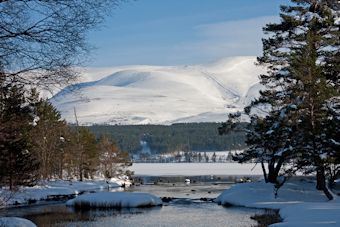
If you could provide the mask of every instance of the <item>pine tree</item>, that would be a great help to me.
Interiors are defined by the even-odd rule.
[[[281,117],[279,112],[272,111],[268,116],[264,117],[252,116],[251,122],[248,127],[247,139],[246,142],[249,146],[245,151],[240,154],[233,155],[233,160],[241,163],[246,162],[253,161],[261,164],[265,181],[271,183],[277,184],[281,168],[286,164],[291,157],[291,148],[290,139],[292,131],[290,131],[286,124],[287,120],[286,115],[282,114]]]
[[[198,154],[198,162],[201,162],[202,160],[202,155],[200,151]]]
[[[290,139],[292,148],[291,153],[298,168],[296,169],[307,168],[310,170],[315,170],[317,175],[317,189],[323,190],[329,199],[333,198],[326,187],[325,180],[325,161],[322,159],[329,154],[328,147],[324,142],[325,132],[327,130],[325,122],[328,117],[324,107],[329,99],[335,96],[339,96],[334,85],[334,74],[337,70],[332,62],[336,59],[330,56],[334,53],[334,49],[338,51],[340,46],[336,45],[339,39],[334,37],[335,19],[334,12],[331,7],[335,6],[333,1],[307,1],[293,1],[298,5],[282,7],[283,14],[281,14],[283,21],[280,25],[268,25],[265,30],[268,32],[274,32],[275,36],[269,39],[268,45],[271,45],[270,54],[259,59],[260,63],[268,63],[273,64],[271,75],[261,77],[262,81],[265,85],[271,89],[267,96],[261,96],[265,99],[275,99],[270,103],[274,108],[279,106],[280,112],[285,111],[290,122],[289,127],[291,131],[294,131]],[[294,106],[294,111],[290,110],[292,106]],[[282,51],[283,47],[287,49]]]
[[[65,139],[67,139],[68,127],[65,121],[61,119],[61,115],[51,103],[46,100],[42,99],[35,95],[37,91],[33,90],[32,93],[30,102],[34,104],[35,108],[35,113],[38,118],[35,126],[32,130],[30,134],[33,147],[33,151],[40,163],[39,174],[42,179],[49,179],[57,177],[61,179],[63,175],[64,159],[65,152],[64,147],[66,142]]]
[[[325,121],[327,121],[327,112],[324,107],[327,101],[336,94],[334,87],[327,84],[327,80],[323,73],[318,63],[318,54],[317,50],[322,38],[318,32],[318,19],[314,18],[310,21],[306,37],[306,44],[296,50],[291,62],[292,72],[294,74],[296,81],[294,88],[294,93],[296,96],[297,112],[297,136],[295,136],[296,144],[295,149],[302,154],[299,158],[297,164],[302,164],[301,167],[308,167],[308,169],[315,169],[317,178],[317,189],[322,190],[326,193],[327,197],[333,198],[326,187],[325,171],[326,165],[324,160],[328,152],[327,144],[324,143],[325,136]]]
[[[215,152],[214,152],[211,158],[212,162],[216,162],[217,156]]]
[[[32,127],[34,116],[31,106],[27,103],[25,96],[25,91],[24,87],[16,84],[15,81],[9,81],[2,73],[0,76],[0,133],[0,181],[1,185],[9,186],[11,191],[20,185],[33,185],[37,179],[36,171],[38,164],[31,152],[31,145],[29,141],[29,133]]]
[[[274,177],[284,163],[293,162],[296,169],[289,171],[293,173],[298,169],[308,169],[317,173],[317,188],[323,190],[329,199],[332,199],[325,185],[325,174],[326,162],[322,159],[332,160],[331,156],[336,153],[330,143],[338,142],[335,137],[326,138],[329,125],[329,119],[338,119],[327,110],[327,103],[333,98],[339,97],[339,27],[336,23],[336,19],[339,15],[339,2],[324,0],[292,0],[292,4],[288,6],[281,6],[281,22],[276,24],[268,24],[263,31],[269,36],[263,40],[263,56],[258,58],[258,63],[268,67],[268,73],[260,76],[260,80],[266,89],[260,93],[260,98],[254,101],[250,106],[246,108],[246,112],[251,116],[253,128],[248,131],[248,143],[251,147],[237,158],[248,160],[254,158],[259,162],[268,162],[269,167],[274,163],[274,167],[269,169],[268,178],[271,174],[271,169],[275,171]],[[272,108],[266,117],[253,114],[252,109],[259,106]]]
[[[204,159],[206,163],[208,163],[210,158],[209,157],[206,153],[205,151],[204,153]]]
[[[340,127],[340,97],[331,99],[327,102],[327,106],[326,108],[328,117],[326,121],[323,126],[324,131],[323,142],[327,148],[326,153],[327,154],[324,158],[325,166],[327,172],[329,176],[329,186],[332,187],[336,179],[340,177],[340,135],[339,131]]]
[[[96,171],[96,169],[99,163],[99,158],[98,151],[96,145],[96,139],[94,134],[90,132],[88,128],[82,127],[81,126],[78,130],[77,135],[77,141],[78,139],[77,148],[76,161],[77,165],[79,178],[81,181],[85,178],[93,178],[94,175]]]

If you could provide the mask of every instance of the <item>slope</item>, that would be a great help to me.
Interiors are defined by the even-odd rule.
[[[76,109],[79,122],[83,125],[100,124],[169,124],[177,122],[217,122],[226,120],[227,113],[242,110],[244,106],[252,97],[256,95],[260,86],[256,85],[258,81],[258,75],[264,72],[263,68],[254,65],[255,57],[238,57],[223,59],[213,64],[186,66],[129,66],[112,68],[109,76],[90,74],[91,81],[77,84],[67,87],[54,96],[51,101],[61,112],[68,122],[74,122],[74,108]],[[105,72],[110,71],[106,68]]]

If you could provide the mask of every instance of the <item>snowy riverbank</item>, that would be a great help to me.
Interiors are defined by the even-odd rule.
[[[29,220],[23,218],[15,217],[0,217],[0,226],[7,227],[36,227],[36,225],[32,222]]]
[[[75,207],[88,209],[89,207],[94,208],[131,208],[144,207],[161,206],[163,201],[159,198],[149,193],[127,192],[98,192],[96,193],[92,193],[81,195],[71,200],[67,201],[66,205]]]
[[[76,195],[89,191],[106,190],[111,188],[115,188],[119,189],[123,185],[131,184],[126,180],[118,179],[114,178],[108,181],[104,180],[88,180],[80,182],[81,181],[63,181],[59,180],[53,181],[47,181],[41,182],[37,185],[33,187],[21,187],[17,192],[11,192],[7,190],[0,190],[0,207],[8,207],[22,205],[28,205],[36,203],[40,201],[51,201],[61,199],[66,199],[74,197]]]
[[[280,215],[283,219],[284,222],[270,225],[274,227],[285,226],[293,227],[326,226],[340,226],[340,201],[336,195],[334,201],[328,201],[323,192],[317,191],[315,188],[315,182],[309,180],[295,179],[286,182],[282,188],[278,192],[278,197],[275,199],[274,192],[274,188],[272,184],[267,184],[262,181],[258,182],[239,184],[235,185],[229,189],[225,190],[215,201],[223,205],[233,205],[257,208],[261,208],[280,209]]]

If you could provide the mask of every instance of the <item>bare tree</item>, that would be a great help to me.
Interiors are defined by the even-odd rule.
[[[103,135],[100,139],[97,146],[99,151],[100,166],[99,170],[106,178],[110,178],[119,176],[124,175],[129,175],[129,171],[125,168],[132,165],[130,158],[128,153],[126,152],[121,151],[116,144],[110,140],[107,136]]]
[[[9,76],[15,76],[20,83],[47,87],[53,84],[64,84],[74,79],[76,75],[72,67],[83,62],[88,53],[89,47],[86,41],[86,33],[102,21],[112,8],[116,7],[121,0],[23,0],[19,1],[15,0],[0,0],[0,62],[2,72]]]

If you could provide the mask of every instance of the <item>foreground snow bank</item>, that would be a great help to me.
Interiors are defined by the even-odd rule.
[[[278,197],[275,199],[273,185],[264,183],[263,181],[259,182],[240,184],[235,185],[229,189],[225,190],[215,201],[222,205],[234,205],[258,208],[280,209],[280,215],[283,219],[283,223],[274,224],[270,226],[321,226],[336,225],[340,226],[340,203],[337,199],[337,197],[332,201],[328,201],[323,193],[315,189],[315,182],[302,179],[301,180],[295,179],[286,182],[278,192]]]
[[[248,207],[259,208],[279,209],[289,205],[298,204],[308,202],[324,202],[328,201],[323,192],[315,190],[315,182],[311,181],[303,180],[299,180],[294,180],[288,181],[279,189],[277,198],[275,198],[274,193],[274,188],[273,184],[262,182],[264,181],[250,183],[238,184],[235,185],[229,189],[224,191],[215,201],[223,205],[230,204],[244,206]]]
[[[26,187],[20,188],[20,190],[14,193],[6,190],[0,190],[0,204],[3,206],[20,205],[31,204],[35,201],[44,200],[52,200],[59,197],[64,196],[68,196],[76,195],[82,192],[98,190],[102,190],[110,188],[118,188],[129,183],[130,182],[118,179],[111,179],[110,181],[102,180],[91,180],[79,182],[80,181],[61,181],[63,180],[52,181],[40,182],[40,184],[33,187]]]
[[[157,206],[162,205],[161,199],[155,196],[148,193],[144,193],[122,192],[99,192],[97,193],[93,193],[81,195],[74,199],[70,200],[65,204],[68,206],[82,207],[111,208],[117,208],[140,207],[144,207]]]
[[[36,227],[36,225],[32,222],[29,220],[23,218],[15,217],[0,217],[0,226],[20,227]]]
[[[308,203],[300,204],[293,206],[286,206],[280,210],[280,216],[284,219],[284,223],[279,223],[272,225],[276,227],[285,226],[297,226],[301,227],[318,226],[340,226],[340,203],[337,201],[329,201],[331,202]]]

